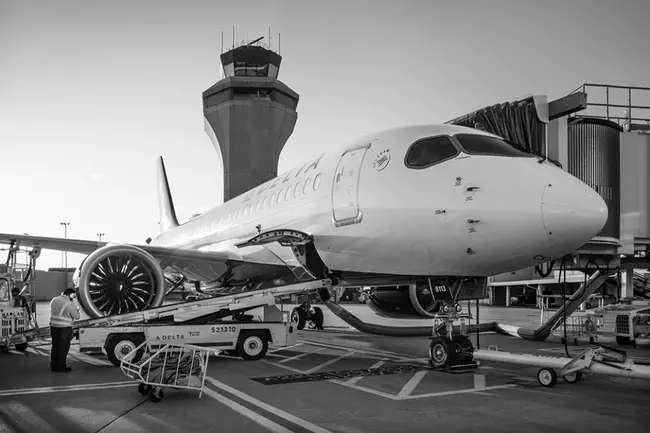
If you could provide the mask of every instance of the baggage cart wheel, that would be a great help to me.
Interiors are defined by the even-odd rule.
[[[139,383],[138,388],[138,392],[143,395],[148,395],[151,390],[151,386],[143,383]]]
[[[557,376],[556,372],[552,369],[548,368],[541,368],[538,372],[537,378],[540,384],[545,387],[553,387],[557,382]]]
[[[163,400],[164,396],[164,393],[162,389],[157,387],[153,387],[149,393],[149,400],[154,403],[157,403]]]
[[[268,340],[265,332],[254,331],[252,332],[242,332],[239,337],[237,344],[237,352],[240,357],[245,360],[258,360],[262,358],[266,355],[268,348]]]
[[[563,376],[563,380],[567,383],[572,384],[578,383],[582,378],[582,372],[578,371],[578,372],[570,374]]]

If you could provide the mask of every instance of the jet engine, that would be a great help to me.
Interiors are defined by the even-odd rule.
[[[378,315],[389,318],[400,319],[434,318],[438,313],[442,313],[443,303],[434,298],[431,288],[450,285],[446,278],[431,280],[431,285],[425,280],[410,285],[396,286],[386,286],[374,287],[368,291],[367,304]],[[464,280],[457,300],[481,299],[486,297],[487,278],[470,278]]]
[[[110,244],[96,250],[86,257],[73,277],[80,303],[88,315],[92,317],[99,317],[144,310],[162,305],[165,297],[165,279],[161,267],[155,258],[141,248],[132,245]]]
[[[372,310],[379,315],[384,317],[398,319],[413,319],[427,317],[433,317],[440,307],[439,302],[433,300],[428,293],[428,285],[414,284],[413,285],[393,286],[385,286],[375,287],[369,290],[367,298],[367,303]]]

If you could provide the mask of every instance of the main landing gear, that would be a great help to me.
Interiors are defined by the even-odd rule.
[[[324,318],[322,308],[312,305],[310,296],[306,294],[306,299],[298,306],[293,309],[291,313],[291,319],[298,322],[297,329],[302,330],[306,327],[309,329],[323,330]]]
[[[473,358],[474,347],[466,332],[464,317],[461,321],[461,329],[459,334],[453,336],[453,321],[461,318],[459,304],[455,304],[442,309],[448,312],[440,314],[435,320],[444,322],[434,328],[434,336],[430,337],[429,358],[428,364],[431,368],[445,370],[469,370],[477,367],[477,363]]]

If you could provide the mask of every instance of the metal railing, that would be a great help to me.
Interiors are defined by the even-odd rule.
[[[576,117],[582,117],[586,116],[605,119],[616,123],[625,130],[641,130],[650,131],[650,87],[626,86],[601,84],[585,83],[570,93],[584,92],[588,94],[586,110],[580,112]],[[595,89],[604,89],[604,99],[601,93]],[[645,101],[638,104],[638,100]],[[589,102],[593,100],[598,102]]]

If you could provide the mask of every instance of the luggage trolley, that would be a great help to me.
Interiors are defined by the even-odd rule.
[[[179,344],[171,343],[161,344],[156,340],[148,340],[138,346],[121,360],[120,368],[125,375],[139,382],[138,387],[138,392],[143,395],[148,395],[151,402],[158,403],[164,398],[163,388],[190,389],[199,391],[199,399],[202,395],[210,354],[218,354],[217,350],[188,344]],[[140,352],[143,358],[136,362],[131,362]]]

